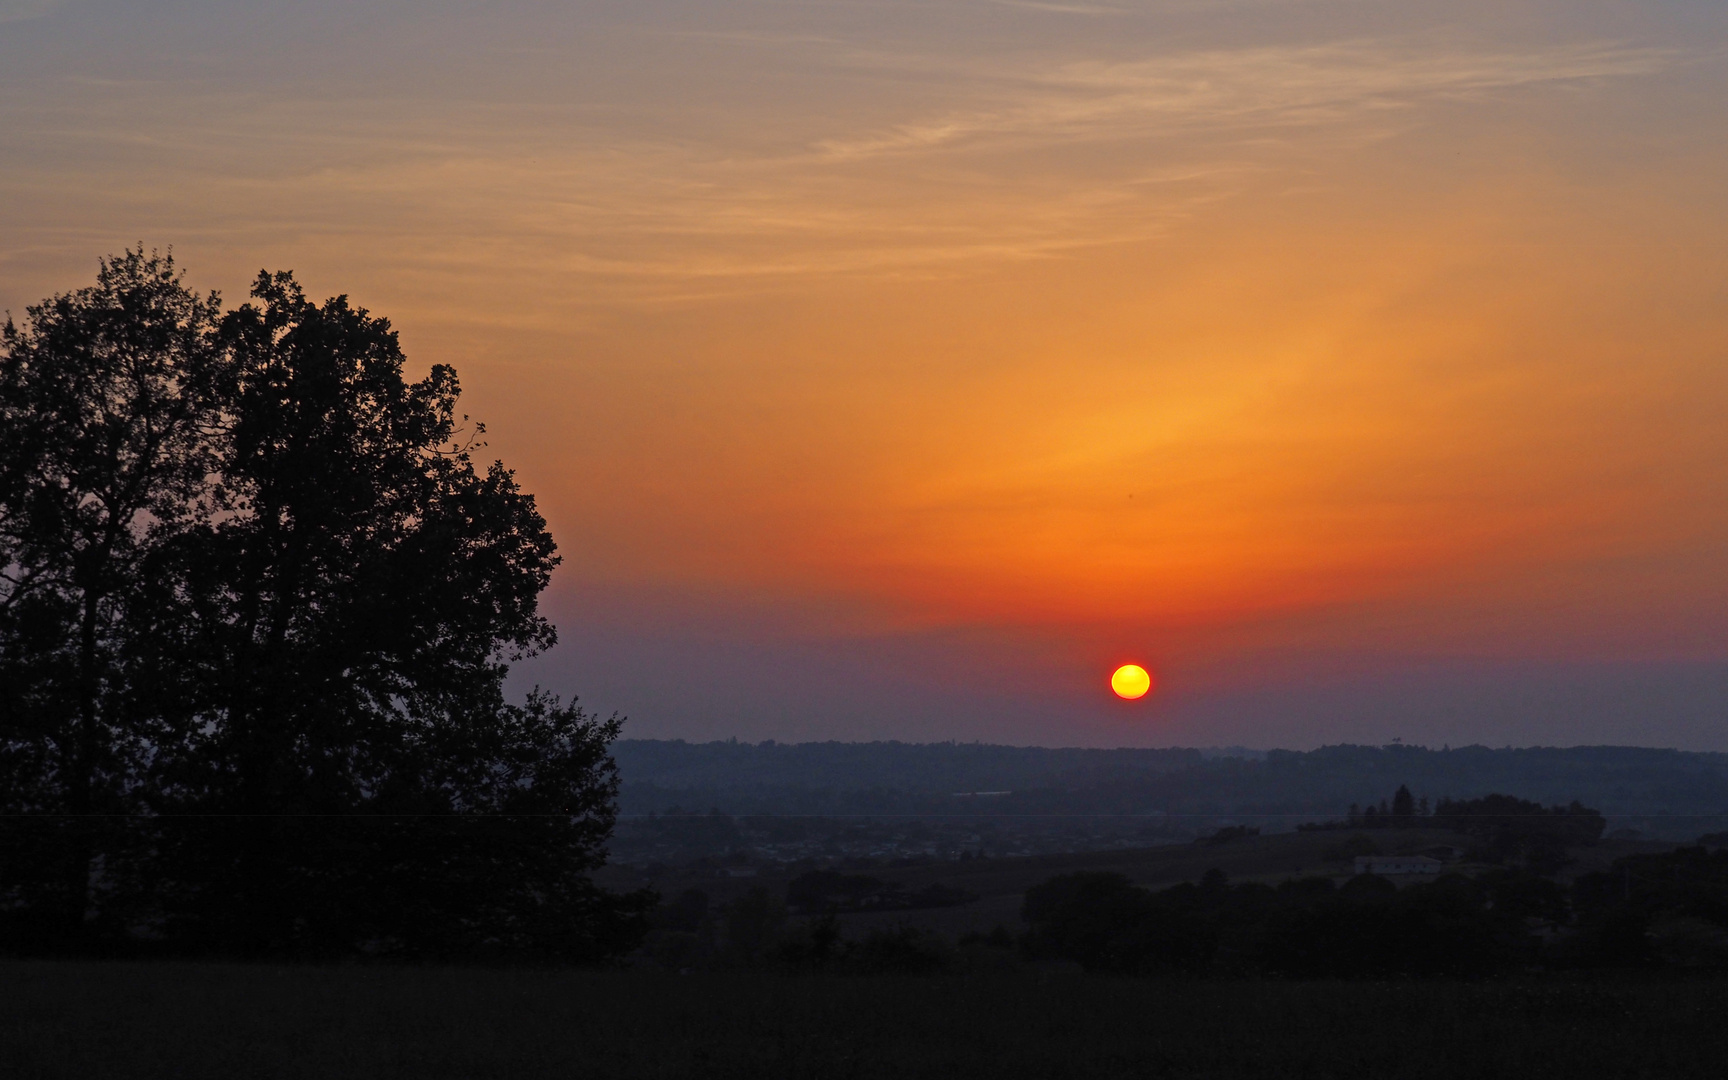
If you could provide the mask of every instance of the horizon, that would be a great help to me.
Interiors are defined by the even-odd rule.
[[[619,737],[619,743],[636,742],[680,743],[693,746],[734,745],[755,748],[778,747],[899,745],[918,748],[942,746],[1024,750],[1071,751],[1190,751],[1222,757],[1278,753],[1309,753],[1331,749],[1409,750],[1438,753],[1468,750],[1485,750],[1497,752],[1606,750],[1728,755],[1728,751],[1689,750],[1679,747],[1633,744],[1582,744],[1564,745],[1542,744],[1496,746],[1479,743],[1435,746],[1397,741],[1383,744],[1341,743],[1322,744],[1308,748],[1199,745],[1131,746],[1049,745],[950,740],[922,742],[894,739],[860,740],[825,739],[797,742],[773,739],[749,741],[735,737],[698,740],[675,737],[626,736]]]
[[[348,2],[0,0],[0,310],[88,285],[99,259],[133,244],[173,251],[192,285],[237,306],[258,269],[293,270],[315,299],[341,294],[393,323],[414,370],[452,363],[494,454],[536,498],[565,559],[540,601],[561,642],[510,677],[630,718],[626,738],[948,741],[1068,747],[1574,744],[1728,752],[1728,147],[1728,8],[1700,0],[1468,3],[1430,11],[1382,0],[1156,0],[1064,5],[995,0],[588,4]],[[1109,672],[1128,661],[1148,667],[1157,687],[1136,704],[1111,697]]]

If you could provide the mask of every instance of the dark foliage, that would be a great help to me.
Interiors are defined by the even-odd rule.
[[[1328,861],[1351,861],[1357,856],[1381,854],[1381,848],[1372,837],[1365,833],[1357,832],[1334,844],[1329,845],[1322,850],[1322,858]]]
[[[1087,969],[1125,974],[1159,972],[1260,972],[1305,977],[1367,977],[1397,975],[1482,975],[1530,964],[1538,954],[1531,919],[1564,920],[1566,900],[1555,883],[1512,871],[1476,881],[1455,875],[1400,890],[1385,879],[1362,874],[1336,889],[1328,878],[1295,879],[1274,888],[1257,884],[1231,885],[1215,870],[1197,885],[1180,885],[1156,892],[1136,887],[1120,875],[1100,873],[1057,876],[1027,893],[1024,915],[1030,927],[1024,942],[1032,956],[1076,961]]]
[[[1022,943],[1033,957],[1072,960],[1091,970],[1138,974],[1165,971],[1284,975],[1297,977],[1478,976],[1536,968],[1728,968],[1728,851],[1697,847],[1619,858],[1609,871],[1580,876],[1569,888],[1527,867],[1491,869],[1472,878],[1457,874],[1401,887],[1374,875],[1359,875],[1337,888],[1328,878],[1292,879],[1274,888],[1255,883],[1231,885],[1215,870],[1198,883],[1153,892],[1107,872],[1058,876],[1027,892],[1024,914],[1030,928]]]
[[[709,912],[709,896],[699,889],[688,889],[669,902],[664,900],[649,913],[652,928],[681,932],[695,932],[701,928]]]
[[[1493,910],[1477,884],[1458,876],[1399,890],[1383,879],[1365,875],[1352,880],[1324,901],[1282,906],[1270,911],[1255,956],[1266,971],[1305,977],[1360,977],[1398,975],[1480,976],[1518,966],[1536,956],[1536,943],[1520,918]]]
[[[804,873],[788,883],[786,898],[787,905],[795,911],[814,913],[829,911],[880,911],[911,910],[955,906],[976,900],[978,896],[970,891],[934,883],[918,890],[909,890],[866,875],[848,875],[833,871],[820,870]]]
[[[896,974],[901,975],[931,975],[956,969],[959,965],[958,953],[946,938],[925,929],[903,925],[871,929],[860,940],[845,939],[832,913],[810,921],[787,935],[773,951],[774,967],[788,972],[825,972],[852,975]]]
[[[1243,826],[1238,825],[1223,827],[1208,835],[1200,838],[1197,842],[1207,846],[1220,846],[1235,840],[1259,835],[1261,830],[1257,827]]]
[[[1575,801],[1568,805],[1551,807],[1505,795],[1495,794],[1472,800],[1442,800],[1435,808],[1433,824],[1485,841],[1490,854],[1497,859],[1522,859],[1538,871],[1552,871],[1564,864],[1566,846],[1593,843],[1601,837],[1607,825],[1602,814]]]
[[[217,301],[185,290],[171,260],[132,252],[103,263],[95,285],[30,308],[22,328],[8,319],[0,335],[0,637],[0,812],[5,832],[0,863],[0,911],[23,938],[45,947],[115,930],[123,915],[115,875],[136,847],[122,822],[140,807],[140,777],[164,731],[162,718],[139,714],[129,692],[141,665],[132,648],[139,636],[131,618],[152,552],[183,535],[207,515],[205,478],[215,464],[204,432],[217,418],[212,382],[220,361]],[[92,872],[99,859],[111,865],[106,875]]]
[[[607,749],[620,727],[537,693],[514,705],[501,692],[508,663],[554,642],[536,601],[558,559],[542,517],[502,463],[476,464],[481,429],[457,413],[457,376],[443,365],[411,382],[393,329],[340,297],[314,305],[288,274],[260,274],[248,305],[221,316],[217,300],[187,291],[170,260],[134,252],[104,263],[96,286],[31,308],[23,328],[6,324],[0,390],[7,440],[0,448],[0,753],[10,857],[0,861],[0,915],[9,948],[155,947],[243,955],[609,956],[636,937],[645,898],[610,898],[589,884],[614,821],[618,776]]]
[[[1299,825],[1299,831],[1368,830],[1424,827],[1446,829],[1482,841],[1476,855],[1492,862],[1521,862],[1539,872],[1553,872],[1566,864],[1566,847],[1591,844],[1600,839],[1607,825],[1602,813],[1575,800],[1566,806],[1548,806],[1500,793],[1467,800],[1442,799],[1429,813],[1425,799],[1418,802],[1402,784],[1391,801],[1363,808],[1352,804],[1346,819]],[[1371,843],[1353,839],[1337,849],[1353,846],[1365,847],[1359,854],[1372,854]]]
[[[1574,884],[1574,903],[1583,929],[1568,959],[1581,965],[1619,967],[1666,966],[1728,968],[1728,850],[1710,850],[1698,845],[1667,853],[1629,856],[1616,861],[1609,871],[1581,876]]]
[[[1029,925],[1025,946],[1034,957],[1074,960],[1089,969],[1124,974],[1145,974],[1160,971],[1196,971],[1205,968],[1218,948],[1217,929],[1193,887],[1179,887],[1156,894],[1136,887],[1120,874],[1096,872],[1061,875],[1027,891],[1022,916]]]
[[[652,967],[673,971],[714,970],[824,971],[852,974],[888,973],[927,974],[954,969],[959,957],[951,941],[927,929],[905,925],[872,928],[861,937],[845,938],[837,916],[843,911],[912,909],[869,906],[845,908],[833,901],[836,886],[821,876],[808,875],[813,880],[794,885],[789,894],[811,906],[793,906],[813,916],[797,920],[760,885],[718,908],[711,906],[707,895],[692,888],[652,909],[648,917],[652,930],[635,959]],[[875,879],[834,874],[839,890],[866,899],[882,895],[883,884]],[[909,896],[942,891],[931,888]]]
[[[945,970],[953,965],[953,950],[946,940],[928,931],[910,925],[870,931],[841,956],[837,967],[862,974],[931,974]]]

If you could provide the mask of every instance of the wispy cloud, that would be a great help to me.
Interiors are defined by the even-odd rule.
[[[87,85],[33,101],[0,102],[18,160],[79,156],[128,164],[65,176],[21,169],[10,187],[51,203],[75,198],[127,208],[132,221],[153,198],[196,203],[210,235],[255,227],[257,205],[285,217],[308,214],[324,232],[444,247],[524,272],[583,279],[608,302],[684,297],[819,274],[928,277],[960,273],[980,262],[1038,258],[1156,236],[1266,175],[1331,149],[1379,139],[1420,121],[1424,105],[1441,101],[1495,101],[1528,88],[1651,75],[1683,59],[1674,51],[1594,42],[1520,51],[1361,39],[1330,44],[1173,52],[1133,59],[1077,58],[1034,60],[817,48],[845,78],[887,77],[919,88],[858,110],[823,112],[823,96],[843,93],[799,68],[811,101],[791,95],[755,102],[745,124],[707,129],[645,107],[609,111],[590,102],[454,102],[434,113],[417,101],[376,98],[332,115],[322,100],[213,90],[166,110],[169,85]]]
[[[1075,3],[1041,2],[1037,0],[990,0],[995,5],[1047,13],[1089,16],[1109,16],[1130,14],[1126,9],[1111,6]]]
[[[25,20],[43,16],[64,5],[67,0],[0,0],[0,23]]]
[[[1198,51],[1131,60],[1071,60],[1041,64],[974,63],[931,85],[954,103],[905,120],[748,155],[714,153],[700,146],[642,148],[609,159],[616,179],[588,185],[589,201],[570,221],[634,222],[640,236],[664,239],[663,258],[627,257],[616,271],[632,278],[718,281],[822,273],[945,274],[975,260],[1041,258],[1090,246],[1150,238],[1280,165],[1296,128],[1307,151],[1382,137],[1417,121],[1426,102],[1493,100],[1531,87],[1655,74],[1682,58],[1678,52],[1608,43],[1577,44],[1520,52],[1428,47],[1406,42],[1350,41],[1330,45]],[[1109,165],[1064,166],[1053,148],[1080,143],[1115,144]],[[883,59],[898,69],[915,62],[900,56]],[[726,238],[748,238],[746,255]]]
[[[1075,61],[1028,70],[994,72],[993,84],[1013,88],[996,107],[962,108],[862,135],[826,140],[817,145],[836,159],[929,149],[985,140],[1127,138],[1200,127],[1311,124],[1341,121],[1372,111],[1409,107],[1425,99],[1487,95],[1533,85],[1654,74],[1680,57],[1672,50],[1594,43],[1521,53],[1422,50],[1408,45],[1360,41],[1328,45],[1197,52],[1129,61]]]

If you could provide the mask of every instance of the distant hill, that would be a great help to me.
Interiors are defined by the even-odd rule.
[[[1390,795],[1402,783],[1426,799],[1474,797],[1498,791],[1545,803],[1584,802],[1608,815],[1611,829],[1635,829],[1655,838],[1688,839],[1728,827],[1728,755],[1632,747],[1510,748],[1337,745],[1310,751],[1241,752],[1192,749],[1059,749],[954,743],[761,743],[622,740],[613,747],[624,781],[622,809],[627,814],[716,808],[729,815],[1074,816],[1115,816],[1253,821],[1270,830],[1343,815],[1352,803],[1368,804]]]
[[[763,791],[800,789],[854,792],[881,788],[912,792],[948,792],[1048,786],[1060,778],[1096,775],[1137,776],[1165,773],[1201,763],[1204,752],[1190,749],[1056,749],[972,743],[835,742],[797,743],[719,741],[693,744],[680,740],[620,740],[612,747],[627,784],[644,783],[666,788]]]

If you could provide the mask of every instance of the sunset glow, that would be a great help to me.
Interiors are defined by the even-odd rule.
[[[523,675],[629,716],[641,736],[902,738],[1094,743],[1125,738],[1098,691],[1099,659],[1129,640],[1158,658],[1162,741],[1302,745],[1324,739],[1648,741],[1721,749],[1728,615],[1728,68],[1723,5],[1138,3],[540,4],[38,3],[1,7],[0,308],[86,283],[99,256],[133,242],[173,248],[196,284],[236,300],[259,267],[292,269],[317,297],[341,292],[393,322],[415,364],[454,363],[489,446],[536,496],[566,559],[545,601],[564,643]],[[1398,727],[1371,687],[1428,679],[1465,704],[1411,694],[1421,718]],[[1694,726],[1631,734],[1656,699],[1696,703]],[[1574,692],[1559,674],[1624,669],[1637,692]]]

